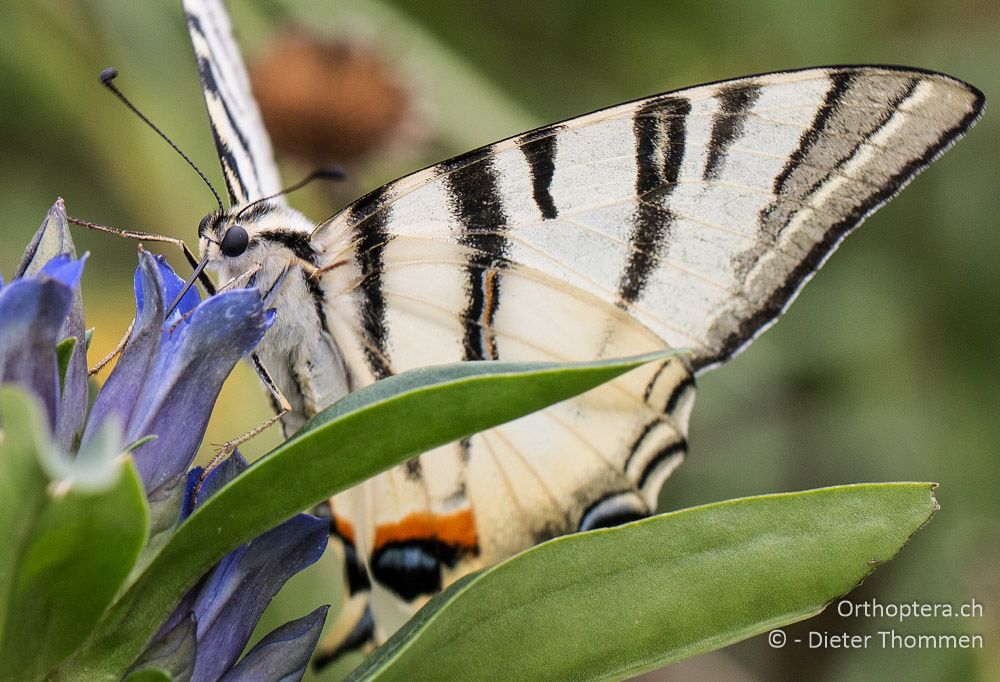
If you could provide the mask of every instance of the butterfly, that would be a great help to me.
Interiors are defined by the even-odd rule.
[[[612,526],[654,513],[662,484],[684,457],[696,377],[739,352],[774,322],[847,234],[893,196],[973,125],[985,105],[982,92],[950,76],[916,69],[884,66],[833,66],[748,76],[648,97],[524,133],[418,171],[374,190],[318,225],[285,203],[271,148],[224,8],[219,0],[184,0],[185,12],[231,207],[208,215],[198,229],[204,260],[224,279],[256,276],[258,282],[278,282],[290,261],[300,265],[281,282],[276,322],[261,344],[258,355],[289,402],[282,420],[287,434],[347,392],[407,369],[462,360],[583,361],[671,348],[689,352],[637,370],[571,401],[420,456],[330,500],[332,527],[345,567],[346,605],[323,645],[325,659],[383,640],[432,595],[459,577],[559,534]]]

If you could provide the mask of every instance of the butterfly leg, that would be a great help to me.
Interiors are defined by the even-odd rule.
[[[247,432],[222,444],[219,449],[202,471],[193,489],[193,494],[196,500],[203,483],[208,474],[241,445],[255,437],[270,427],[291,411],[291,405],[275,382],[257,354],[251,354],[251,362],[258,376],[270,393],[277,411],[275,415]]]
[[[129,339],[134,327],[135,319],[133,319],[119,342],[114,349],[103,358],[92,368],[88,370],[88,376],[93,376],[98,373],[118,355],[123,351]]]
[[[163,235],[138,231],[121,229],[72,217],[67,217],[68,222],[96,231],[131,240],[173,244],[179,248],[190,265],[195,268],[199,265],[199,261],[191,250],[183,240]],[[217,292],[214,285],[205,273],[200,273],[199,280],[210,295]]]
[[[68,222],[99,232],[131,240],[173,244],[179,248],[190,265],[196,268],[199,262],[191,250],[184,241],[172,237],[139,231],[121,229],[73,217],[67,217]],[[124,350],[134,326],[134,319],[120,341],[113,350],[104,357],[92,368],[88,370],[88,375],[93,376],[99,372]],[[198,277],[205,289],[210,295],[216,293],[216,288],[208,276],[203,273]]]
[[[257,262],[245,271],[231,278],[217,288],[217,293],[224,291],[235,286],[236,283],[244,278],[248,280],[262,268],[261,262]]]
[[[337,268],[341,267],[349,263],[349,261],[345,259],[340,259],[328,265],[318,268],[311,266],[310,265],[311,271],[308,272],[310,278],[317,281],[322,277],[322,275]]]
[[[257,353],[252,353],[250,359],[255,371],[270,393],[276,414],[256,427],[236,438],[223,443],[216,454],[204,469],[195,485],[194,492],[196,496],[206,476],[226,457],[234,451],[241,444],[255,437],[277,422],[292,410],[291,405],[266,368]],[[272,284],[267,291],[262,294],[262,299],[265,303],[269,302],[280,288],[283,281],[294,265],[290,263]],[[263,266],[259,263],[255,263],[246,271],[229,280],[220,287],[220,291],[232,285],[242,278],[255,273]]]

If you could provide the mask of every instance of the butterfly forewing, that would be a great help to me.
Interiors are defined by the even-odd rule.
[[[775,318],[841,239],[866,216],[894,194],[973,123],[982,106],[981,94],[951,77],[911,70],[874,67],[836,67],[764,75],[684,90],[615,107],[511,139],[430,168],[386,186],[333,219],[324,232],[353,232],[364,250],[356,258],[370,284],[391,275],[379,265],[396,234],[456,244],[474,251],[461,268],[468,272],[461,314],[478,310],[484,264],[502,271],[508,262],[543,273],[628,310],[672,347],[692,349],[696,369],[726,359]],[[368,339],[377,345],[400,335],[382,327]],[[359,313],[372,327],[370,297],[362,296]],[[490,302],[502,307],[502,293]]]
[[[379,531],[395,523],[396,538],[414,551],[427,544],[454,509],[470,509],[477,526],[474,548],[438,547],[422,558],[436,563],[431,586],[554,535],[639,516],[654,511],[659,487],[686,450],[687,415],[694,394],[691,374],[729,358],[774,320],[845,235],[953,142],[978,117],[982,104],[980,93],[949,77],[912,70],[874,67],[837,67],[771,74],[693,88],[615,107],[507,140],[408,176],[359,200],[316,232],[330,259],[351,262],[326,281],[327,301],[339,320],[333,332],[359,384],[418,366],[461,359],[580,360],[634,353],[664,346],[692,351],[688,357],[640,378],[625,378],[576,400],[421,457],[419,462],[351,494],[366,499],[362,506],[339,505],[359,528],[379,581]],[[432,479],[423,472],[457,469],[461,475]],[[398,524],[417,517],[431,520],[407,530]]]

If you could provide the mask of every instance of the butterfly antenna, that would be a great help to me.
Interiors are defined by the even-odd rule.
[[[274,194],[255,200],[240,210],[236,217],[237,218],[252,207],[258,204],[295,191],[319,179],[328,179],[334,181],[342,181],[346,179],[347,175],[346,171],[340,165],[334,164],[330,164],[317,169],[301,180],[288,187]]]
[[[178,153],[199,176],[212,193],[219,207],[219,211],[225,210],[220,195],[206,176],[194,162],[174,143],[122,93],[112,81],[118,76],[118,70],[112,67],[103,70],[99,75],[101,83],[107,88],[129,109],[161,137],[172,149]]]

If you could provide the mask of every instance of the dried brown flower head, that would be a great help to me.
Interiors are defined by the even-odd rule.
[[[374,48],[343,40],[323,41],[301,29],[282,32],[254,59],[250,69],[252,85],[276,150],[310,164],[334,162],[348,163],[386,146],[397,132],[410,110],[410,100],[387,62]]]

